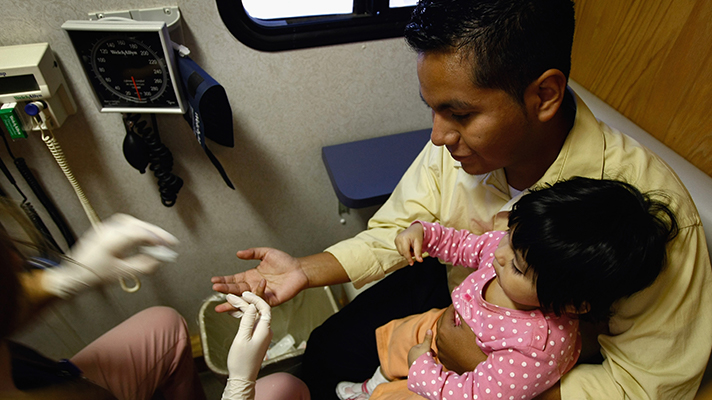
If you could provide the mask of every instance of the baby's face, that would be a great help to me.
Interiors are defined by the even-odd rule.
[[[520,252],[513,250],[511,243],[511,233],[507,233],[501,240],[495,253],[493,265],[497,275],[497,281],[505,294],[514,304],[516,309],[526,310],[540,307],[536,290],[536,286],[532,269],[528,267]]]

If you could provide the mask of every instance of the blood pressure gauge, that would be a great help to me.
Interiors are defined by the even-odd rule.
[[[97,21],[67,21],[62,26],[69,36],[98,101],[101,112],[119,112],[172,113],[183,114],[185,110],[172,42],[169,38],[165,22],[153,21],[137,21],[120,18],[107,18]]]

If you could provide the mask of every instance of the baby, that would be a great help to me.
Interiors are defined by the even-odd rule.
[[[581,348],[578,320],[604,321],[612,314],[614,301],[633,294],[651,285],[660,273],[665,262],[667,242],[677,234],[677,222],[665,199],[653,194],[642,194],[634,187],[621,181],[574,178],[526,194],[515,204],[509,216],[509,232],[493,231],[480,236],[418,220],[396,237],[396,248],[411,263],[422,260],[423,251],[446,262],[476,269],[452,293],[453,304],[445,310],[436,310],[390,322],[376,330],[380,366],[372,378],[364,383],[340,382],[336,391],[340,399],[367,400],[379,384],[406,379],[409,391],[430,399],[531,399],[552,386],[576,364]],[[431,348],[432,336],[436,336],[436,347],[444,345],[454,331],[457,338],[469,337],[487,357],[472,370],[459,374],[444,368]],[[448,332],[448,336],[438,335],[438,331]]]

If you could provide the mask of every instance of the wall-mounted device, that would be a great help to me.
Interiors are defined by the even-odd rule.
[[[62,27],[67,33],[92,88],[100,111],[123,113],[126,133],[122,147],[128,163],[142,173],[149,168],[157,178],[162,202],[167,208],[173,206],[183,181],[172,173],[173,159],[171,152],[160,140],[155,113],[183,114],[191,125],[199,142],[229,187],[235,189],[216,157],[207,148],[204,138],[218,138],[220,144],[233,146],[232,113],[223,88],[187,57],[189,50],[181,44],[180,12],[176,6],[159,8],[89,13],[89,20],[73,20],[65,22]],[[150,113],[151,125],[141,117]],[[211,112],[221,114],[214,117]]]
[[[55,129],[61,126],[68,116],[76,113],[76,104],[69,91],[64,77],[48,43],[30,44],[0,47],[0,102],[10,105],[15,102],[17,110],[8,117],[19,119],[18,124],[23,125],[26,130]],[[24,119],[25,114],[23,110],[25,104],[37,101],[43,102],[50,117],[38,125],[33,125]],[[7,126],[8,122],[2,117]]]
[[[166,23],[162,21],[139,21],[117,17],[106,17],[92,21],[67,21],[62,26],[69,36],[92,88],[101,112],[142,113],[170,113],[183,114],[186,110],[176,67],[173,43],[169,37]]]

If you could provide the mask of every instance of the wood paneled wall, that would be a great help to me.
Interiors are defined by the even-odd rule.
[[[572,78],[712,177],[712,0],[575,0],[577,22],[572,55]]]

